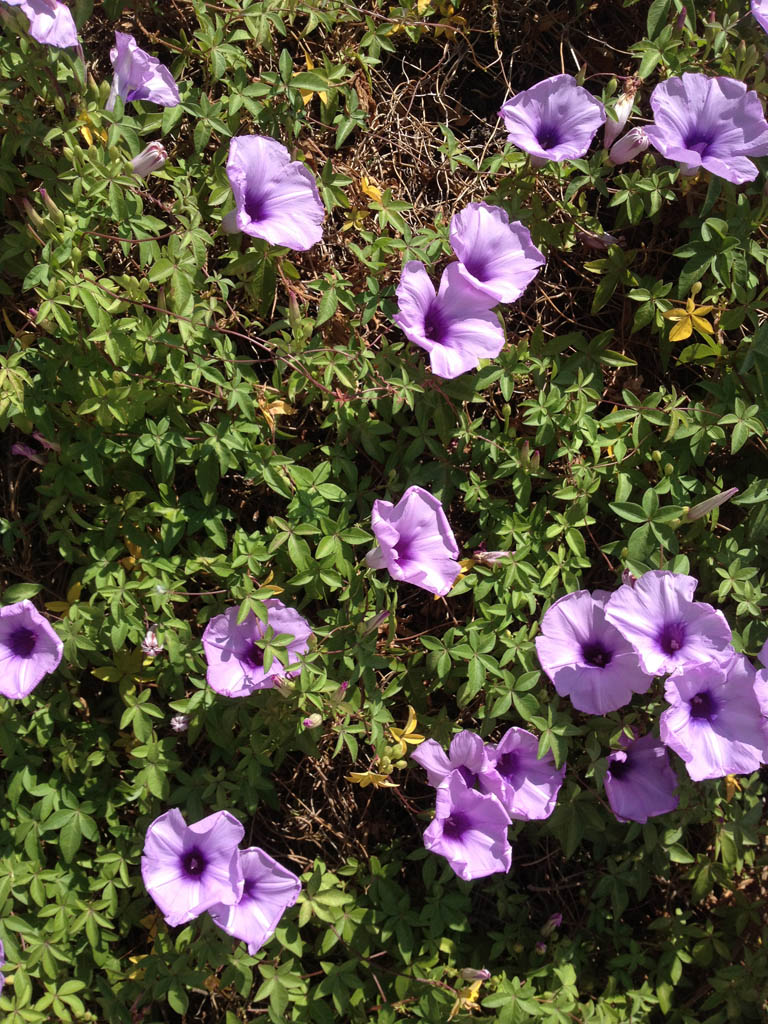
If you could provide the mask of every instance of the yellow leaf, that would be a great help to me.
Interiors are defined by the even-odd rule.
[[[87,125],[83,125],[79,129],[87,144],[90,148],[93,144],[93,137],[92,133],[90,129]]]
[[[314,94],[313,90],[308,90],[300,89],[302,100],[305,106],[309,104]],[[307,50],[302,47],[304,50],[306,67],[307,71],[314,70],[315,64]],[[327,103],[327,92],[321,91],[316,94],[320,97],[322,103]]]
[[[74,604],[79,600],[82,590],[82,583],[76,583],[67,591],[66,599],[69,604]]]
[[[726,775],[726,798],[727,802],[731,801],[737,790],[741,792],[742,787],[737,778],[733,775]]]
[[[690,314],[685,310],[679,310],[671,309],[673,310],[668,310],[663,313],[663,317],[666,319],[675,321],[687,319]]]
[[[675,342],[687,339],[692,335],[693,329],[691,319],[688,315],[675,325],[670,332],[669,338],[670,342]]]
[[[690,319],[693,326],[699,330],[712,335],[714,328],[708,321],[697,315],[692,314]]]

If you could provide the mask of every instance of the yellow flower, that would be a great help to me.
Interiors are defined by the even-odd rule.
[[[394,727],[390,727],[390,732],[395,742],[399,745],[400,751],[399,756],[404,757],[407,751],[407,744],[420,745],[426,738],[422,735],[414,732],[417,725],[417,721],[414,709],[409,705],[408,712],[408,717],[405,727],[401,729]]]
[[[693,297],[700,289],[700,285],[692,290],[691,296],[686,300],[685,309],[669,310],[663,313],[664,318],[676,322],[670,331],[669,338],[670,342],[682,341],[690,337],[694,330],[703,335],[712,336],[714,331],[713,325],[704,317],[716,307],[709,305],[697,306]]]
[[[369,771],[363,772],[352,772],[344,779],[359,785],[363,788],[372,785],[376,788],[398,788],[397,784],[390,781],[387,776],[379,773]]]

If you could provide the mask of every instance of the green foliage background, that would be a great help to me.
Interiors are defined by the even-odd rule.
[[[767,375],[765,173],[743,188],[704,175],[688,182],[652,154],[616,169],[596,144],[587,158],[533,173],[495,116],[505,97],[565,68],[611,105],[619,76],[642,75],[634,123],[647,116],[653,84],[687,69],[738,77],[765,96],[767,38],[740,3],[650,2],[379,5],[270,0],[81,3],[73,4],[91,71],[86,87],[73,54],[36,45],[9,7],[0,46],[0,189],[6,219],[0,256],[0,510],[3,604],[29,597],[47,611],[66,647],[62,667],[23,702],[1,700],[0,933],[6,952],[5,1021],[374,1023],[464,1020],[702,1024],[763,1020],[766,1007],[766,842],[761,775],[692,785],[681,766],[680,811],[642,826],[616,823],[601,794],[605,757],[626,725],[651,726],[664,706],[660,685],[605,719],[582,716],[556,694],[538,667],[533,642],[542,611],[565,591],[617,586],[623,568],[689,571],[702,580],[697,596],[724,609],[740,648],[753,657],[766,639]],[[359,788],[346,775],[380,767],[412,705],[422,732],[445,744],[459,727],[496,739],[511,724],[534,729],[569,771],[552,819],[514,827],[512,873],[466,884],[420,843],[434,800],[418,769],[395,769],[396,789]],[[421,258],[436,274],[451,255],[446,232],[451,213],[476,199],[499,203],[528,226],[549,263],[518,305],[502,308],[509,343],[498,360],[454,381],[438,380],[391,322],[402,261]],[[204,917],[169,932],[142,886],[139,863],[146,825],[171,805],[191,820],[228,808],[246,824],[247,838],[304,876],[302,897],[255,958]],[[233,201],[224,170],[229,137],[250,131],[278,137],[315,171],[328,213],[324,243],[301,255],[217,231]],[[200,637],[206,621],[234,602],[257,612],[276,593],[311,621],[316,640],[295,685],[231,702],[207,689]],[[512,553],[494,568],[475,562],[445,600],[364,569],[374,499],[396,499],[413,483],[441,497],[466,558],[480,545]],[[137,103],[105,113],[115,24],[174,69],[183,100],[175,109]],[[714,304],[715,342],[671,345],[665,316],[702,282],[697,301]],[[144,181],[131,175],[129,159],[158,137],[171,153],[164,170]],[[686,508],[731,485],[739,496],[707,518],[687,522]],[[35,431],[59,445],[38,465],[9,453]],[[139,645],[153,622],[166,651],[148,660]],[[487,966],[493,977],[472,993],[458,971]],[[620,240],[599,253],[589,246],[606,231]],[[564,923],[546,938],[540,930],[555,911]],[[175,713],[191,716],[186,734],[169,727]]]

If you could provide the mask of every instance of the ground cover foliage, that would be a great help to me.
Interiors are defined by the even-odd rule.
[[[765,97],[768,39],[740,1],[630,3],[349,3],[84,0],[73,5],[91,75],[83,88],[74,52],[45,48],[7,24],[0,39],[0,185],[6,222],[0,251],[1,603],[31,598],[65,642],[62,665],[24,701],[1,701],[0,932],[7,958],[0,1007],[7,1021],[402,1022],[482,1019],[706,1024],[763,1019],[767,992],[764,773],[692,784],[679,761],[680,809],[643,825],[616,822],[601,787],[607,756],[628,724],[648,730],[665,705],[659,683],[616,713],[588,717],[557,695],[536,660],[534,640],[543,611],[560,595],[583,587],[615,589],[624,569],[687,571],[701,580],[697,596],[725,611],[738,647],[753,658],[765,642],[768,326],[764,319],[768,158],[755,182],[740,187],[706,174],[688,180],[654,152],[614,168],[596,142],[586,157],[533,171],[496,116],[505,98],[565,69],[610,106],[625,76],[642,76],[633,124],[647,119],[650,87],[683,70],[738,77]],[[435,796],[398,740],[412,707],[412,731],[446,744],[460,727],[496,740],[511,724],[532,729],[568,772],[550,819],[514,824],[512,872],[466,883],[421,844]],[[508,341],[499,358],[453,380],[440,380],[392,322],[402,264],[420,258],[435,274],[450,260],[449,217],[479,199],[498,204],[527,225],[548,263],[517,304],[501,307]],[[171,806],[191,821],[225,808],[245,823],[247,839],[302,876],[303,894],[256,957],[203,917],[169,930],[143,887],[139,862],[147,824]],[[230,136],[251,132],[277,137],[314,171],[327,212],[323,242],[302,254],[217,230],[232,201],[225,166]],[[278,596],[308,619],[315,635],[300,674],[288,685],[231,701],[208,688],[200,639],[207,621],[234,603],[263,615],[263,601]],[[465,559],[479,548],[511,552],[495,566],[473,558],[446,599],[365,568],[372,503],[418,484],[441,498]],[[183,100],[176,108],[131,103],[106,113],[115,26],[171,67]],[[668,317],[689,298],[711,307],[712,330],[672,343]],[[169,150],[165,168],[145,180],[132,175],[129,162],[154,138]],[[729,486],[740,490],[729,504],[690,522],[685,510]],[[164,651],[150,658],[140,646],[152,624]],[[459,974],[466,967],[491,971],[481,986]],[[398,786],[371,785],[371,771]],[[37,460],[10,451],[27,443]]]

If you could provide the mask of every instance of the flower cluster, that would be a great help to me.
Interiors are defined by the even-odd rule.
[[[300,879],[258,847],[238,848],[246,832],[241,823],[228,811],[220,811],[188,826],[179,810],[174,808],[155,819],[147,829],[141,867],[144,884],[170,926],[186,924],[206,911],[222,930],[246,943],[252,956],[273,934],[285,910],[296,902],[301,888]]]
[[[428,783],[437,789],[435,818],[423,834],[426,848],[445,857],[459,877],[468,880],[510,870],[512,851],[506,832],[512,820],[546,819],[553,811],[566,769],[564,765],[558,769],[551,754],[538,758],[538,739],[523,728],[510,728],[495,745],[485,743],[478,734],[464,730],[453,737],[447,755],[435,740],[425,740],[410,756],[427,770]]]

